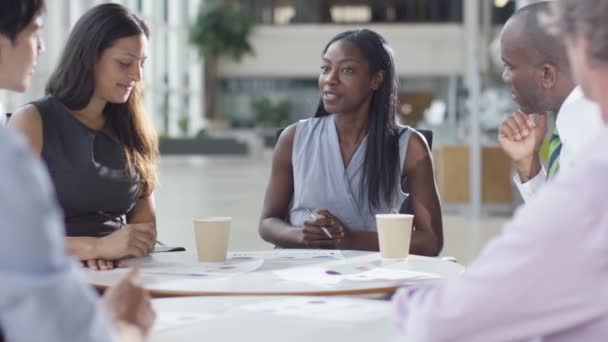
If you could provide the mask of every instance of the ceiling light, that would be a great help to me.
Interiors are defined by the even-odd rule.
[[[505,7],[510,0],[494,0],[494,5],[499,8],[501,8]]]

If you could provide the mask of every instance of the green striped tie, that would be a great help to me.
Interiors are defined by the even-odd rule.
[[[554,129],[551,135],[549,146],[549,162],[548,166],[547,179],[552,178],[557,172],[559,168],[559,158],[562,146],[560,138],[558,134],[557,129]]]

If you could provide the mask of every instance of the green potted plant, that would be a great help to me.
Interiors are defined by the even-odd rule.
[[[184,137],[188,135],[189,128],[190,126],[190,119],[188,115],[182,115],[178,120],[178,126],[182,135]]]
[[[238,62],[247,54],[253,54],[253,50],[249,40],[253,27],[253,20],[244,7],[236,1],[218,0],[209,0],[203,2],[196,19],[190,28],[190,41],[198,50],[199,54],[204,61],[204,85],[205,89],[204,104],[204,114],[206,119],[213,119],[218,108],[218,101],[220,89],[219,85],[218,68],[220,58],[227,57]]]
[[[252,99],[251,104],[256,120],[256,124],[258,127],[258,132],[262,137],[266,146],[274,146],[276,138],[276,133],[277,129],[282,128],[289,124],[290,120],[291,106],[291,102],[287,99],[283,99],[275,103],[269,98],[265,96],[261,96]]]

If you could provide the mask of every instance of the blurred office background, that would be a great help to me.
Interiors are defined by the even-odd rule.
[[[511,182],[512,174],[511,164],[499,148],[496,137],[498,124],[515,109],[509,87],[501,83],[502,68],[498,40],[502,25],[518,7],[534,1],[493,0],[226,0],[123,0],[118,2],[140,14],[152,29],[144,75],[147,108],[161,138],[160,187],[156,193],[159,236],[165,243],[193,248],[191,220],[196,217],[226,215],[234,218],[231,249],[263,249],[273,247],[258,238],[257,228],[265,187],[269,174],[275,130],[297,120],[312,116],[318,102],[317,82],[321,51],[328,40],[338,32],[356,28],[369,28],[383,35],[394,50],[400,86],[399,119],[402,123],[434,131],[433,149],[437,179],[444,209],[445,255],[452,255],[465,263],[475,256],[488,239],[495,235],[521,201]],[[85,10],[104,1],[86,0],[48,1],[43,35],[47,52],[40,58],[29,92],[17,95],[0,92],[0,107],[3,112],[9,112],[44,95],[45,83],[57,62],[70,29]],[[197,33],[206,32],[205,40],[196,42]],[[213,40],[222,42],[216,50],[209,47]],[[235,38],[226,42],[226,35]]]

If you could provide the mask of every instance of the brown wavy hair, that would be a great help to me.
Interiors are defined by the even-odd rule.
[[[113,45],[118,39],[143,34],[149,38],[149,29],[141,19],[121,5],[113,3],[108,3],[92,7],[77,22],[71,32],[57,67],[46,85],[46,93],[54,96],[70,110],[80,110],[87,106],[95,90],[94,68],[103,51]],[[126,158],[126,170],[131,175],[133,166],[141,184],[141,197],[147,197],[153,192],[157,183],[156,160],[158,153],[158,138],[145,110],[143,102],[143,84],[140,80],[125,103],[107,103],[104,109],[105,118],[117,133],[119,140],[123,144]]]

